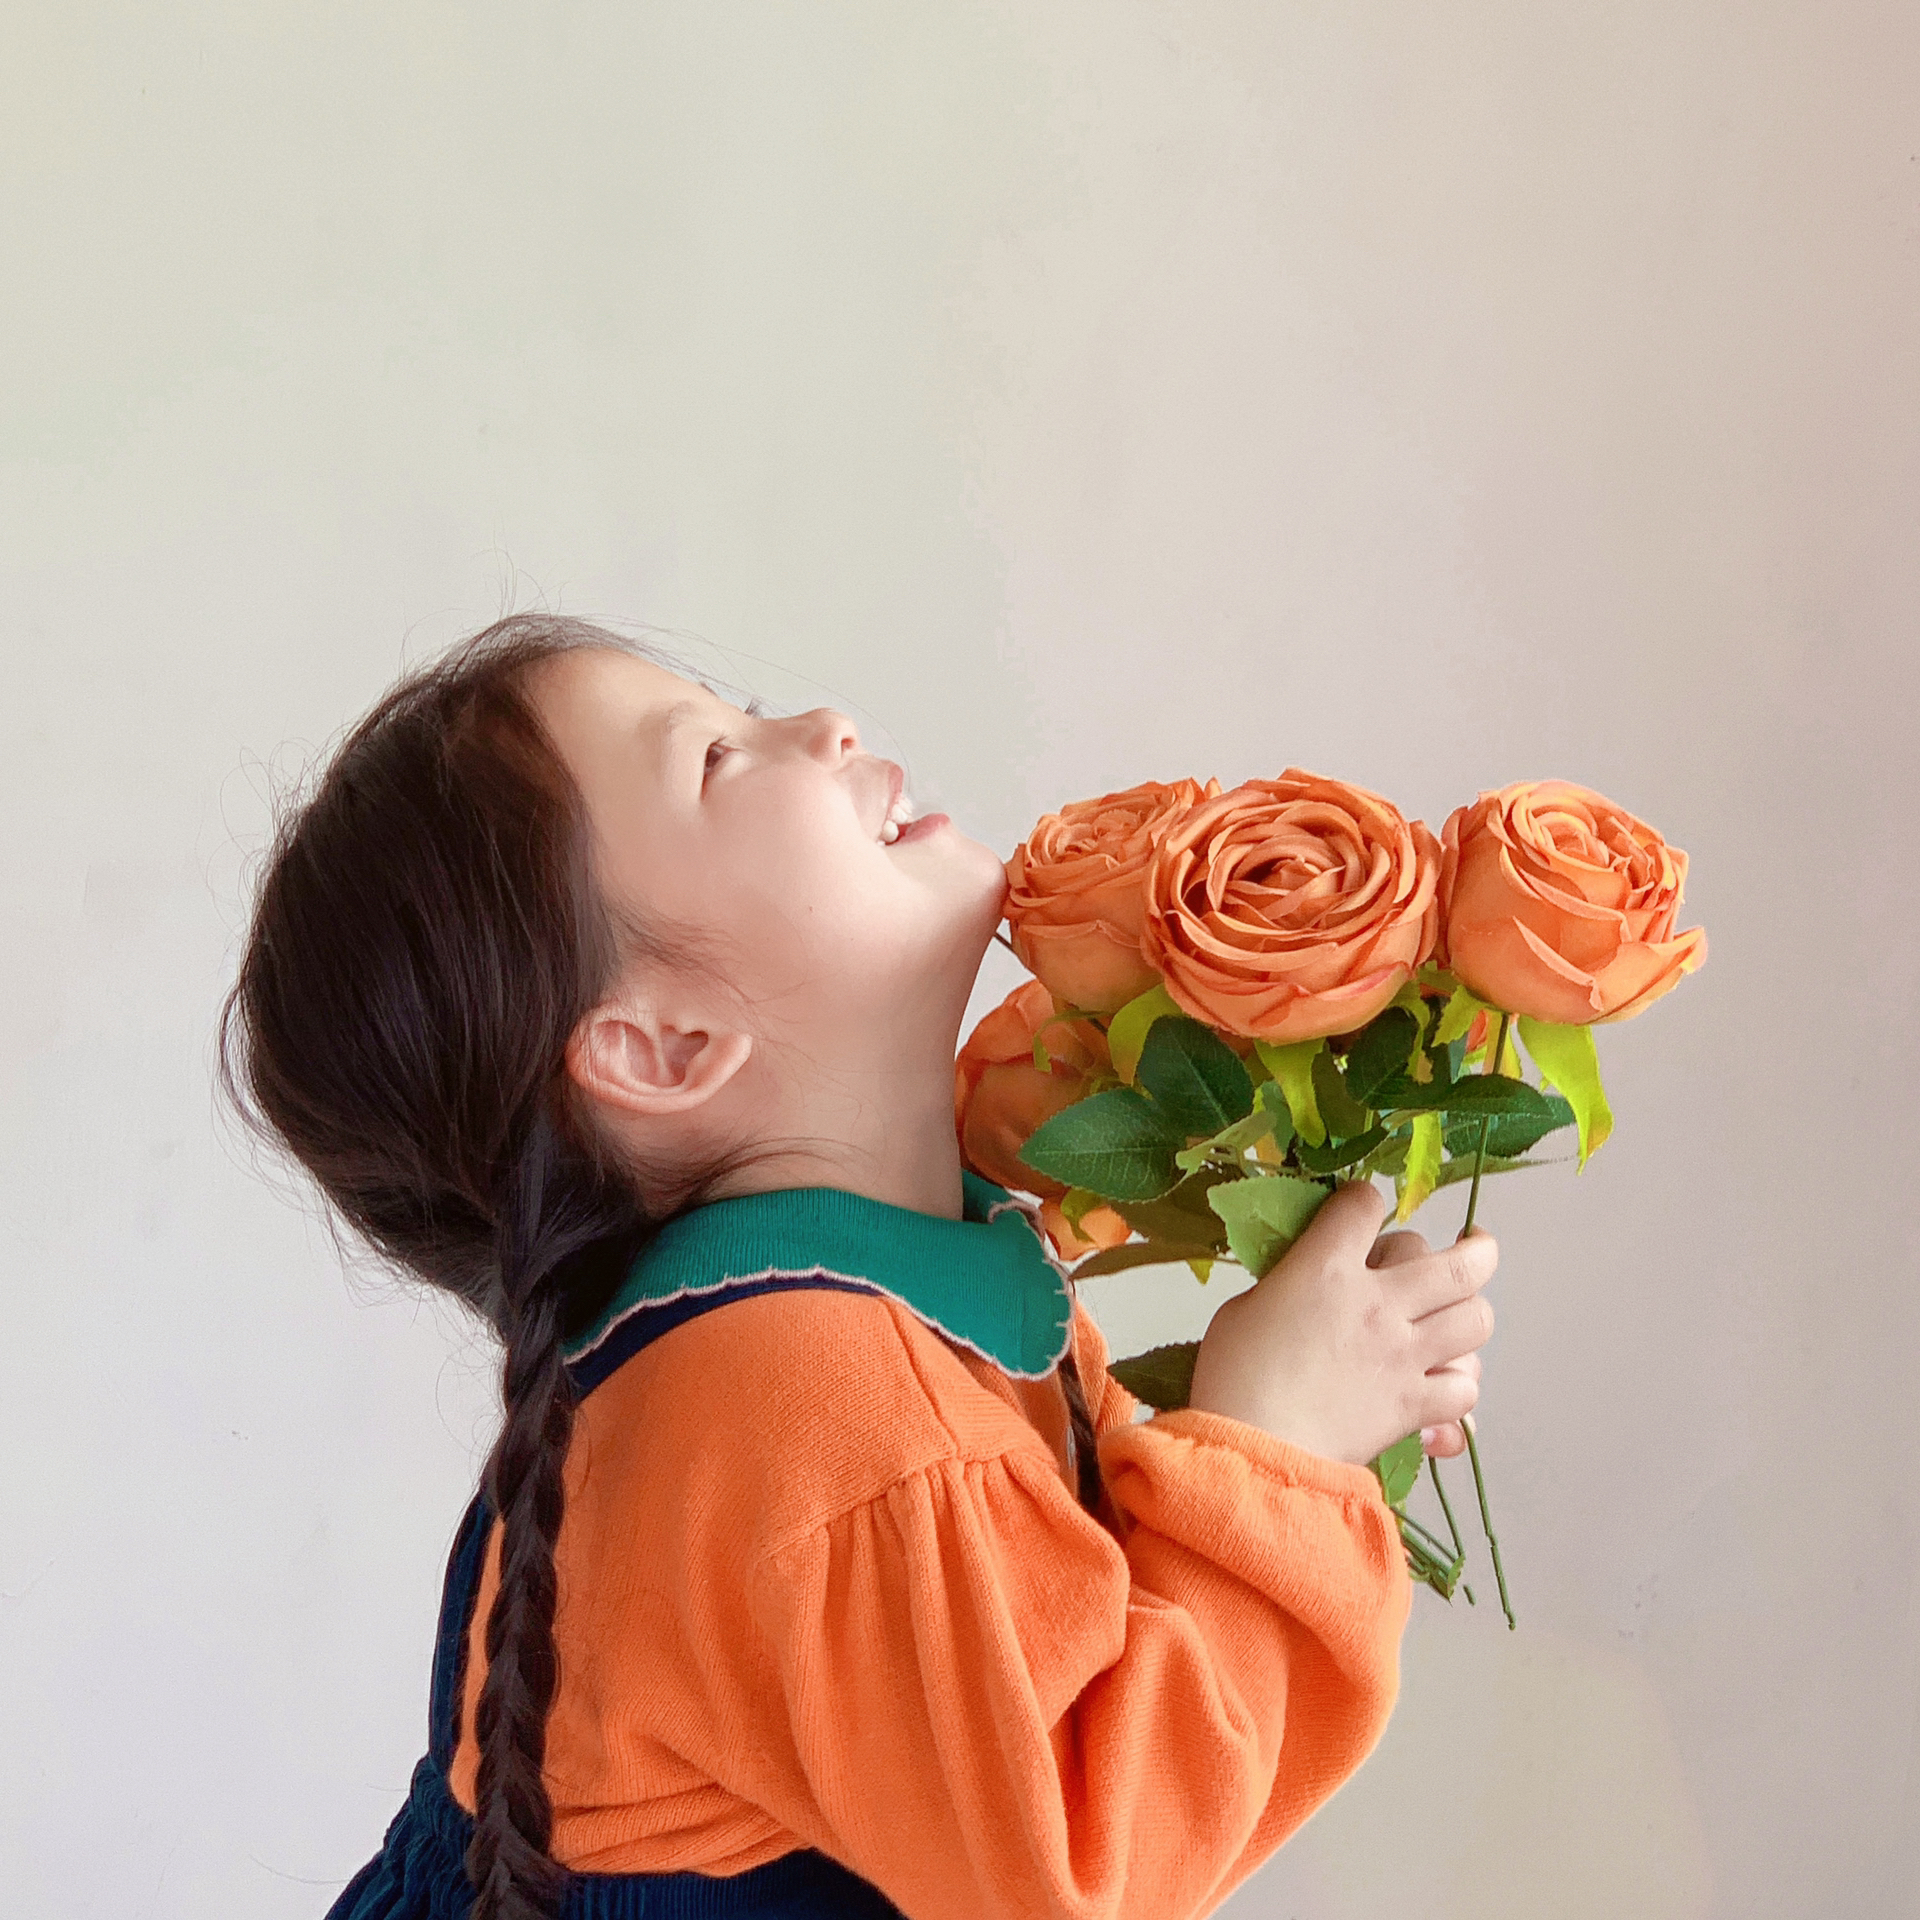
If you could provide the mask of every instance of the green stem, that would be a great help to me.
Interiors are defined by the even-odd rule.
[[[1472,1230],[1491,1120],[1490,1114],[1483,1117],[1477,1146],[1468,1207],[1460,1238]],[[1497,1036],[1483,1071],[1488,1074],[1497,1073],[1504,1056],[1511,1014],[1502,1011]]]
[[[1516,1624],[1507,1593],[1497,1539],[1491,1524],[1478,1452],[1472,1414],[1462,1415],[1462,1425],[1472,1463],[1483,1526],[1490,1548],[1499,1588],[1501,1603],[1510,1630],[1515,1630]]]
[[[1454,1551],[1457,1556],[1464,1556],[1464,1550],[1459,1531],[1438,1470],[1437,1458],[1429,1454],[1427,1463],[1432,1481],[1441,1504],[1451,1533]]]
[[[1406,1530],[1411,1529],[1418,1537],[1421,1544],[1443,1561],[1454,1556],[1449,1556],[1444,1542],[1405,1512],[1400,1510],[1397,1515],[1402,1529],[1404,1539]]]
[[[1490,1547],[1503,1610],[1510,1630],[1515,1630],[1516,1623],[1507,1592],[1497,1539],[1491,1523],[1472,1417],[1470,1413],[1463,1416],[1461,1422],[1471,1460],[1483,1528]],[[1483,1118],[1476,1155],[1468,1208],[1459,1237],[1464,1238],[1473,1225],[1491,1115]],[[1504,1057],[1511,1015],[1503,1010],[1497,1033],[1484,1072],[1497,1073]]]

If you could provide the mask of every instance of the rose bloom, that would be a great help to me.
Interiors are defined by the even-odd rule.
[[[1043,1122],[1084,1094],[1090,1073],[1111,1068],[1104,1038],[1088,1021],[1060,1022],[1047,1027],[1042,1039],[1051,1057],[1051,1071],[1037,1070],[1031,1056],[1035,1032],[1056,1013],[1055,1002],[1041,981],[1025,982],[975,1026],[955,1062],[955,1121],[963,1158],[974,1171],[1004,1187],[1031,1192],[1040,1198],[1042,1223],[1062,1258],[1073,1259],[1087,1252],[1124,1243],[1132,1232],[1128,1222],[1111,1207],[1090,1209],[1076,1234],[1057,1205],[1068,1188],[1020,1162],[1018,1151]]]
[[[1438,934],[1437,886],[1441,849],[1430,830],[1375,793],[1295,767],[1275,778],[1251,780],[1181,817],[1164,835],[1148,872],[1142,950],[1183,1012],[1230,1033],[1281,1044],[1354,1031],[1384,1008],[1432,951]]]
[[[1065,1005],[1110,1013],[1155,985],[1156,971],[1141,955],[1144,868],[1171,823],[1195,805],[1220,794],[1219,782],[1184,779],[1171,783],[1148,782],[1120,792],[1072,803],[1042,818],[1006,863],[1009,888],[1004,910],[1016,955]]]
[[[1702,927],[1672,933],[1687,870],[1687,854],[1666,844],[1658,832],[1589,788],[1562,781],[1539,781],[1486,791],[1448,816],[1443,828],[1441,961],[1473,994],[1502,1010],[1557,1024],[1603,1024],[1632,1017],[1705,961],[1708,937]]]

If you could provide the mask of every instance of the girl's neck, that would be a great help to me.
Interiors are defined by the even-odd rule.
[[[955,1220],[963,1218],[961,1162],[954,1122],[953,1075],[950,1047],[943,1062],[937,1049],[930,1062],[912,1067],[896,1061],[868,1069],[837,1072],[830,1080],[816,1074],[786,1088],[784,1099],[753,1102],[757,1135],[768,1143],[768,1151],[713,1193],[715,1199],[749,1192],[816,1186],[834,1187],[907,1209]]]

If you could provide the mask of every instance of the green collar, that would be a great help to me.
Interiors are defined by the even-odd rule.
[[[963,1168],[963,1218],[957,1221],[828,1187],[771,1190],[706,1203],[668,1221],[640,1255],[616,1297],[595,1325],[565,1347],[569,1364],[582,1360],[642,1308],[744,1282],[819,1274],[893,1297],[938,1330],[1020,1378],[1042,1378],[1053,1369],[1071,1342],[1071,1295],[1063,1272],[1051,1259],[1028,1207],[995,1183]]]

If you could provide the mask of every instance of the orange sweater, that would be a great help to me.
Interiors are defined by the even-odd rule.
[[[1186,1409],[1135,1423],[1139,1403],[1106,1372],[1107,1343],[1083,1306],[1071,1323],[1110,1498],[1095,1519],[1074,1498],[1067,1410],[1058,1374],[1017,1379],[885,1293],[803,1290],[743,1297],[676,1328],[619,1365],[582,1404],[566,1466],[566,1510],[557,1550],[559,1685],[545,1750],[555,1858],[583,1872],[742,1872],[805,1845],[871,1880],[914,1920],[1180,1920],[1209,1913],[1347,1780],[1379,1740],[1394,1702],[1411,1585],[1392,1515],[1370,1470],[1316,1456],[1228,1416]],[[478,1757],[472,1734],[500,1553],[495,1524],[472,1618],[453,1797],[471,1812]]]

